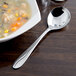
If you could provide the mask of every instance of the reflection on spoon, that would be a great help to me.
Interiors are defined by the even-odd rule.
[[[19,57],[15,62],[13,66],[14,69],[20,68],[26,61],[30,55],[39,43],[42,39],[49,31],[54,30],[62,29],[64,27],[68,24],[71,18],[71,14],[70,14],[69,10],[63,7],[56,7],[58,8],[54,8],[49,14],[47,19],[48,27],[45,31],[33,44],[26,50],[25,51],[22,55],[19,56]]]
[[[66,1],[67,3],[67,0],[51,0],[54,4],[59,5],[65,4]]]

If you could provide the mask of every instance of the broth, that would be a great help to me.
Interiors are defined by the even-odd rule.
[[[31,10],[29,5],[27,1],[28,0],[0,0],[0,38],[3,38],[9,35],[17,30],[30,19],[31,15]]]

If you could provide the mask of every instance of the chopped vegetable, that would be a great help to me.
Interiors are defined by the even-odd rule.
[[[19,21],[23,18],[19,17],[18,16],[17,21]]]
[[[15,16],[18,17],[19,15],[20,14],[16,13]]]
[[[19,22],[19,21],[11,25],[13,27],[18,27],[22,25],[22,22]]]
[[[4,8],[8,8],[8,5],[4,4],[3,7]]]
[[[11,9],[8,9],[7,12],[10,13],[11,13]]]
[[[5,30],[4,33],[8,33],[9,31],[10,30]]]
[[[16,24],[19,28],[22,24],[22,22],[17,22]]]
[[[13,31],[13,32],[17,30],[17,27],[13,27],[12,26],[11,31]]]

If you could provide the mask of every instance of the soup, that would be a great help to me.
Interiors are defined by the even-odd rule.
[[[25,0],[0,0],[0,38],[3,38],[11,34],[17,30],[30,19],[31,15],[31,10],[29,5],[27,1]]]

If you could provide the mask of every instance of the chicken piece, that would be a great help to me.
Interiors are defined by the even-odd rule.
[[[9,21],[9,17],[8,14],[4,13],[2,17],[2,21],[5,23],[7,23]]]
[[[22,3],[21,6],[21,7],[26,8],[27,8],[27,4],[26,3]]]
[[[24,10],[20,10],[19,13],[20,17],[21,16],[24,14],[26,14],[26,11]]]
[[[10,14],[4,13],[2,17],[2,19],[4,23],[8,23],[11,22],[15,20],[15,16],[12,14]]]
[[[28,13],[24,10],[20,10],[19,15],[24,18],[28,18],[29,17]]]

